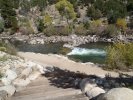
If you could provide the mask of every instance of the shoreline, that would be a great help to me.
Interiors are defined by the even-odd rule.
[[[91,75],[95,75],[101,77],[105,77],[105,75],[111,75],[113,77],[118,77],[119,75],[119,73],[118,72],[110,71],[103,70],[101,67],[99,67],[96,65],[92,63],[82,63],[73,61],[69,59],[68,58],[61,55],[47,54],[34,53],[30,52],[18,52],[19,56],[24,57],[26,59],[27,59],[31,60],[40,64],[46,64],[60,68],[66,70],[64,69],[69,70],[75,72],[85,73],[86,74]],[[122,72],[123,74],[127,74],[133,76],[133,73],[131,72]]]
[[[51,36],[49,37],[44,35],[40,33],[40,34],[23,35],[19,34],[9,35],[11,36],[7,35],[0,35],[0,40],[11,42],[16,42],[14,41],[21,42],[22,42],[30,44],[38,44],[53,43],[62,42],[67,43],[64,45],[68,45],[72,47],[73,47],[88,43],[102,42],[109,43],[120,42],[118,41],[127,42],[133,42],[133,36],[126,36],[126,37],[123,35],[116,36],[115,38],[109,38],[101,37],[94,35],[86,35],[88,36],[78,35],[72,34],[68,36]]]

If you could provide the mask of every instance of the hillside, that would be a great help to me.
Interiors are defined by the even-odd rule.
[[[98,35],[102,37],[114,37],[120,34],[127,35],[132,35],[133,21],[133,1],[131,0],[94,0],[96,1],[90,0],[1,0],[0,3],[0,11],[1,15],[0,20],[0,33],[7,34],[12,34],[19,33],[28,35],[31,34],[35,34],[42,33],[47,36],[56,35],[68,35],[72,34],[83,35]]]

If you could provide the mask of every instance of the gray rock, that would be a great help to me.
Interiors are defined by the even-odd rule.
[[[2,57],[6,55],[7,54],[1,51],[0,52],[0,57]]]
[[[45,68],[45,67],[38,64],[37,63],[36,68],[41,72],[39,73],[44,74]]]
[[[0,100],[8,100],[8,93],[6,91],[2,90],[1,92],[0,90]]]
[[[7,78],[3,77],[1,80],[4,85],[10,85],[11,84],[11,80]]]
[[[20,78],[24,78],[24,79],[29,76],[29,75],[32,71],[32,69],[31,68],[27,68],[23,70],[20,76]]]
[[[40,72],[36,71],[34,72],[32,72],[29,76],[28,78],[30,78],[28,79],[32,81],[38,78],[40,74]]]
[[[15,79],[16,77],[17,79],[17,76],[16,72],[13,71],[9,69],[8,71],[7,69],[5,76],[6,74],[7,79],[11,80],[11,81]]]
[[[105,93],[105,90],[101,89],[103,88],[97,87],[93,87],[93,88],[86,92],[86,94],[89,98],[90,99],[91,99],[98,96],[99,95]]]
[[[126,88],[115,88],[108,91],[108,92],[98,97],[97,100],[133,100],[133,90]]]
[[[80,88],[83,93],[87,93],[85,92],[89,91],[97,85],[94,83],[94,80],[87,78],[86,78],[84,79],[80,82]]]
[[[14,85],[17,87],[22,87],[27,86],[30,82],[30,80],[28,78],[24,79],[17,78],[17,80],[16,78],[13,82],[13,86]]]
[[[27,61],[29,62],[26,62],[26,66],[30,68],[31,68],[37,65],[37,64],[31,61]]]

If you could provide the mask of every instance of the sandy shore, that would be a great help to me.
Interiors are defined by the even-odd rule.
[[[41,54],[37,53],[25,52],[19,52],[18,54],[22,57],[23,57],[30,60],[43,64],[46,64],[61,68],[61,69],[65,69],[75,72],[79,71],[79,72],[88,74],[89,75],[95,75],[103,77],[106,76],[104,75],[109,73],[109,74],[114,77],[118,76],[118,73],[109,71],[106,71],[101,68],[100,68],[93,64],[87,63],[89,64],[86,64],[75,62],[71,60],[70,60],[66,57],[61,56],[52,54]],[[127,74],[133,75],[133,72],[124,72]]]

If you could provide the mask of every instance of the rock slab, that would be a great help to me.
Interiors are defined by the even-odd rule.
[[[115,88],[108,91],[108,92],[98,97],[97,100],[133,100],[133,90],[126,88]]]

